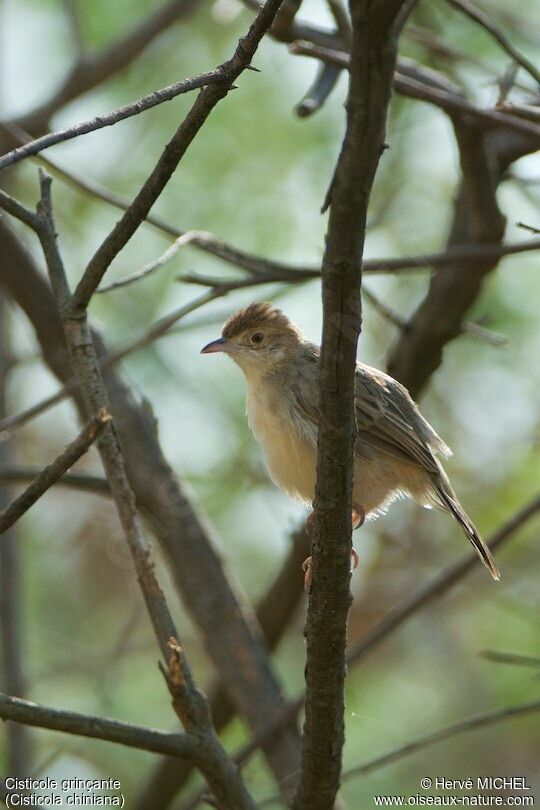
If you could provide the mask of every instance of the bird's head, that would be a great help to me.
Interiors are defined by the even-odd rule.
[[[302,334],[296,325],[279,310],[275,308],[269,303],[254,303],[234,313],[225,323],[222,332],[222,337],[208,344],[202,349],[201,353],[225,352],[239,365],[247,376],[265,375],[294,356],[299,345],[303,339]]]

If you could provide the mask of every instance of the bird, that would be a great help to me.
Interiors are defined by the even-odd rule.
[[[252,433],[261,446],[271,478],[290,497],[309,505],[315,497],[318,428],[320,417],[319,374],[320,348],[305,337],[300,328],[281,311],[268,302],[255,302],[235,312],[224,324],[221,337],[203,347],[201,354],[224,352],[242,369],[246,384],[246,413]],[[490,551],[456,495],[438,457],[448,458],[453,453],[423,416],[405,387],[386,373],[357,361],[354,382],[354,409],[356,432],[353,468],[352,524],[355,529],[367,519],[373,519],[386,512],[391,503],[399,498],[410,497],[424,507],[440,509],[455,518],[495,581],[500,579],[500,573]],[[311,557],[304,562],[306,591],[312,586]],[[358,564],[358,554],[352,548],[353,568]]]

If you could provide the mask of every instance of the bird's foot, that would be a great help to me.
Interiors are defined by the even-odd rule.
[[[313,579],[312,562],[312,558],[310,555],[302,564],[302,569],[304,573],[304,590],[309,594],[311,590]],[[351,572],[357,568],[359,563],[359,555],[353,547],[351,550]]]
[[[362,506],[357,504],[353,503],[352,514],[352,526],[353,530],[358,528],[362,526],[365,520],[365,511]]]

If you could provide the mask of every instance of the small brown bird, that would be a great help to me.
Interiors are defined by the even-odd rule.
[[[246,407],[249,424],[264,452],[271,477],[275,483],[292,497],[311,504],[315,494],[318,425],[319,421],[319,347],[308,341],[297,326],[280,311],[268,303],[254,303],[232,315],[223,327],[222,337],[203,347],[202,353],[225,352],[239,365],[245,375],[247,391]],[[501,578],[496,563],[473,523],[462,507],[436,455],[450,456],[451,451],[424,418],[406,389],[389,375],[361,363],[357,363],[355,377],[355,412],[357,427],[354,470],[353,503],[353,526],[360,525],[366,517],[373,518],[386,511],[391,502],[400,497],[409,496],[425,507],[436,507],[452,515],[460,525],[495,580]],[[305,567],[307,585],[311,575],[309,561]],[[353,550],[354,568],[358,558]]]

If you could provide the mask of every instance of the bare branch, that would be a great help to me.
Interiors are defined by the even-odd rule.
[[[102,406],[97,416],[92,417],[76,439],[49,465],[43,469],[26,490],[5,509],[0,514],[0,535],[9,528],[53,485],[57,482],[88,449],[99,436],[106,425],[111,421],[111,417],[106,408]]]
[[[0,171],[26,158],[36,155],[43,150],[55,145],[115,124],[130,117],[137,115],[162,103],[171,100],[177,96],[205,86],[216,84],[221,85],[224,81],[224,76],[222,70],[218,69],[187,79],[182,80],[120,107],[113,111],[69,127],[46,134],[8,152],[0,157]]]
[[[495,110],[480,108],[463,98],[444,89],[435,87],[427,82],[406,75],[400,72],[396,72],[394,83],[395,90],[404,96],[434,104],[442,109],[450,115],[471,116],[480,124],[486,127],[500,127],[533,137],[535,141],[540,143],[540,127],[531,122],[509,114]],[[293,43],[288,49],[294,54],[314,57],[326,63],[337,67],[348,68],[349,64],[349,55],[345,52],[320,47],[307,42],[298,41]]]
[[[342,782],[346,782],[392,764],[408,756],[430,747],[433,745],[458,735],[494,725],[507,720],[529,715],[540,711],[540,701],[535,701],[528,703],[499,709],[471,716],[464,720],[453,723],[435,732],[421,736],[391,751],[345,771],[342,776]],[[260,802],[258,807],[262,808],[272,805],[280,800],[280,795],[276,794]]]
[[[529,225],[522,222],[517,222],[519,223],[516,223],[519,228],[526,230],[534,234],[539,235],[540,233],[540,229]]]
[[[75,291],[70,305],[74,313],[81,313],[87,306],[93,293],[113,259],[127,243],[147,216],[152,206],[165,187],[186,151],[214,108],[227,94],[240,74],[249,66],[260,41],[271,25],[283,0],[267,0],[266,4],[261,7],[246,36],[241,39],[232,58],[217,68],[222,80],[218,83],[206,86],[200,93],[192,107],[163,152],[154,169],[128,209],[100,246],[90,261]]]
[[[344,697],[346,626],[351,597],[349,589],[350,577],[353,454],[355,441],[353,406],[357,341],[361,324],[360,284],[368,201],[384,142],[387,108],[390,98],[401,18],[408,4],[394,1],[375,6],[360,0],[350,6],[353,29],[345,138],[327,197],[330,211],[322,269],[323,327],[319,380],[320,390],[320,420],[318,432],[317,475],[313,551],[313,586],[310,594],[306,627],[307,652],[306,667],[306,703],[301,773],[293,805],[294,810],[324,810],[333,806],[339,785],[344,734]]]
[[[126,33],[94,55],[82,54],[76,61],[59,88],[50,98],[33,110],[21,117],[19,121],[22,127],[34,133],[43,131],[51,117],[66,104],[102,83],[132,63],[156,37],[192,11],[198,0],[169,0]]]
[[[163,317],[145,332],[99,359],[102,370],[111,368],[131,353],[145,347],[164,335],[178,322],[210,301],[227,295],[237,289],[269,283],[301,283],[320,276],[320,269],[314,268],[288,266],[238,251],[226,245],[211,234],[196,231],[182,233],[182,237],[191,233],[190,243],[204,249],[223,251],[221,258],[228,254],[227,262],[242,263],[242,268],[253,267],[252,272],[268,272],[268,276],[236,280],[232,279],[217,282],[215,278],[185,274],[178,280],[211,287],[209,292]],[[400,259],[368,259],[363,262],[363,272],[392,272],[421,269],[430,264],[434,267],[443,267],[454,263],[467,266],[485,259],[497,258],[540,249],[540,239],[511,245],[471,245],[449,249],[444,253],[413,256]],[[0,441],[12,432],[61,402],[76,390],[76,380],[70,380],[56,392],[17,414],[9,416],[0,421]],[[497,346],[506,345],[506,339],[474,323],[466,321],[461,324],[462,331]],[[393,313],[392,321],[404,329],[409,327]],[[233,251],[239,261],[234,262]],[[374,294],[365,291],[367,297]]]
[[[55,483],[61,486],[98,495],[111,496],[110,487],[106,478],[102,476],[94,475],[84,472],[71,471],[66,473]],[[1,463],[0,466],[0,483],[25,483],[32,480],[41,473],[41,468],[37,465],[18,465]]]
[[[284,702],[248,604],[237,581],[231,579],[216,548],[214,533],[206,520],[196,511],[164,457],[159,444],[153,418],[148,409],[140,405],[120,376],[111,369],[106,371],[107,385],[126,455],[130,479],[135,490],[138,504],[150,518],[153,529],[164,547],[171,562],[175,579],[187,607],[201,631],[206,649],[220,674],[239,712],[247,719],[254,731],[262,727],[283,708]],[[0,225],[1,244],[0,280],[34,324],[47,363],[62,380],[70,380],[71,372],[64,351],[63,339],[54,302],[31,257],[16,238]],[[265,744],[265,754],[273,771],[281,778],[288,774],[295,759],[296,731],[290,726],[278,732],[278,737]],[[94,332],[100,355],[107,354],[101,338]],[[85,408],[75,392],[78,408]],[[12,272],[14,266],[18,268],[17,275]],[[148,480],[155,482],[148,488]]]
[[[514,47],[508,39],[486,13],[467,0],[446,0],[447,4],[461,12],[478,24],[497,41],[504,51],[518,64],[535,80],[537,84],[540,84],[540,73],[535,66]]]
[[[189,243],[194,247],[253,274],[267,274],[276,280],[300,280],[299,275],[304,274],[306,278],[319,278],[321,265],[293,265],[259,256],[237,248],[225,242],[216,235],[201,231],[183,231],[160,218],[149,214],[144,222],[175,240],[192,233]],[[436,269],[455,263],[466,265],[474,264],[479,260],[497,258],[540,249],[540,239],[510,244],[482,244],[453,245],[447,251],[394,258],[368,258],[363,260],[363,273],[392,273],[430,268]],[[72,186],[101,200],[120,210],[126,211],[131,203],[128,199],[114,193],[100,184],[67,170],[56,162],[39,156],[38,161],[46,168]],[[0,124],[22,143],[26,143],[29,137],[22,129],[11,124]],[[214,279],[209,285],[216,284]]]
[[[199,238],[204,240],[205,232],[189,231],[179,236],[171,246],[156,259],[147,264],[137,272],[106,285],[99,287],[95,290],[95,294],[99,294],[127,286],[135,282],[147,277],[164,266],[175,257],[181,247]]]
[[[540,711],[540,700],[528,703],[499,709],[472,716],[464,720],[453,723],[439,730],[413,740],[381,756],[377,757],[347,771],[343,775],[343,781],[347,781],[358,776],[367,774],[400,760],[405,757],[457,735],[473,731],[511,719],[528,715]]]
[[[256,609],[256,616],[269,648],[273,650],[282,637],[304,594],[302,579],[298,574],[302,564],[309,552],[311,542],[305,525],[291,537],[291,549],[273,582],[269,586]],[[139,797],[137,806],[138,810],[146,810],[150,804],[154,804],[165,810],[173,801],[177,793],[187,781],[192,771],[192,764],[171,759],[166,759],[159,764]],[[224,688],[217,681],[209,690],[211,710],[215,726],[218,731],[225,727],[235,715],[235,709]],[[197,797],[202,794],[199,790]],[[185,805],[189,806],[190,800]]]
[[[98,443],[98,447],[124,533],[133,561],[138,581],[160,649],[172,672],[173,663],[169,656],[171,645],[174,645],[174,660],[182,669],[182,693],[172,689],[173,680],[167,679],[174,707],[185,728],[198,742],[197,765],[208,780],[216,797],[227,810],[252,810],[255,806],[238,773],[215,733],[206,698],[195,684],[185,653],[176,640],[178,636],[163,592],[158,582],[150,550],[143,533],[133,491],[128,481],[122,449],[116,431],[110,428],[104,431]],[[94,341],[85,314],[74,318],[66,302],[71,301],[63,263],[57,246],[50,191],[50,179],[41,174],[41,198],[37,208],[38,223],[36,229],[46,259],[51,285],[58,304],[72,368],[79,382],[87,411],[93,413],[109,409],[108,396],[98,363]]]
[[[347,653],[346,662],[348,667],[354,666],[370,652],[392,635],[401,625],[428,605],[444,596],[469,573],[478,567],[478,555],[472,551],[463,555],[455,562],[451,564],[386,613],[367,633],[351,645]],[[521,528],[540,513],[540,493],[514,514],[488,539],[487,544],[492,552],[503,547],[515,534]],[[291,723],[305,703],[305,693],[289,702],[281,717],[273,720],[261,734],[255,736],[233,755],[237,763],[244,763],[266,738],[271,736],[281,724]]]
[[[387,612],[382,620],[350,647],[347,658],[348,664],[353,664],[363,658],[365,654],[391,635],[403,622],[434,601],[442,597],[469,572],[475,569],[478,561],[477,556],[473,550],[448,566],[409,597]],[[540,495],[539,494],[512,516],[488,539],[487,544],[492,552],[504,545],[519,529],[540,512]]]
[[[126,343],[117,349],[103,356],[99,360],[100,370],[105,371],[112,368],[133,351],[145,347],[162,336],[180,320],[203,306],[207,303],[225,294],[221,287],[211,290],[193,301],[178,308],[172,313],[161,318],[147,330]],[[0,440],[15,430],[61,402],[76,391],[78,386],[77,381],[73,376],[53,394],[18,414],[7,417],[0,422]]]
[[[196,744],[190,735],[179,733],[167,733],[139,726],[135,726],[111,719],[48,707],[0,693],[0,715],[2,719],[33,726],[91,738],[99,739],[170,756],[194,759],[197,755]]]
[[[483,650],[478,654],[483,658],[492,662],[499,663],[530,667],[537,669],[540,669],[540,657],[493,650]]]

